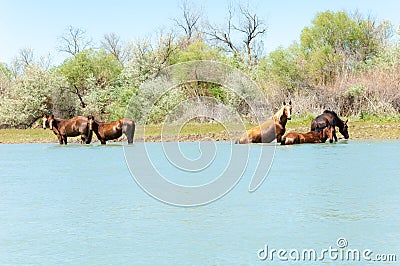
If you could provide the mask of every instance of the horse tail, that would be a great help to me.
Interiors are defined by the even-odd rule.
[[[135,129],[135,125],[134,121],[130,119],[124,118],[122,124],[122,128],[123,132],[126,136],[128,140],[128,144],[132,144],[134,139]]]
[[[135,122],[132,120],[130,132],[130,138],[128,138],[128,143],[133,143],[135,131]]]

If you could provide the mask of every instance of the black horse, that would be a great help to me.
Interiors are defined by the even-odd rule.
[[[314,119],[313,120],[311,124],[311,131],[320,131],[324,128],[330,125],[333,127],[337,126],[339,128],[339,132],[343,135],[345,139],[349,138],[347,122],[348,122],[348,120],[344,121],[339,118],[337,114],[334,111],[326,110],[322,114],[318,116]],[[337,137],[335,133],[333,133],[333,138],[334,136],[335,141],[337,141]]]

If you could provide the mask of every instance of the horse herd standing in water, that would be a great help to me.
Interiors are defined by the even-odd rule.
[[[291,120],[292,108],[291,100],[287,105],[284,101],[282,107],[270,118],[263,123],[248,130],[234,142],[238,144],[257,143],[269,143],[276,139],[279,144],[286,145],[308,143],[325,143],[328,138],[330,143],[337,140],[336,132],[335,128],[338,127],[341,134],[347,139],[349,138],[347,122],[340,119],[334,111],[326,110],[320,115],[313,119],[311,125],[311,131],[306,133],[289,132],[285,134],[287,121]],[[86,144],[91,144],[93,132],[94,132],[101,144],[106,144],[107,141],[117,139],[125,133],[129,145],[133,143],[135,128],[135,124],[133,120],[128,118],[124,118],[108,123],[101,122],[97,120],[92,116],[78,116],[67,120],[44,114],[42,117],[43,126],[44,130],[48,127],[57,137],[60,144],[67,144],[67,137],[72,137],[81,136],[81,143]]]
[[[95,133],[101,144],[106,144],[106,141],[116,139],[125,134],[130,145],[131,143],[132,145],[135,131],[135,124],[133,120],[127,118],[123,118],[109,123],[106,123],[95,120],[93,116],[79,116],[68,119],[55,118],[54,115],[48,115],[44,114],[42,117],[43,126],[44,130],[48,127],[57,137],[60,144],[67,144],[67,137],[75,137],[81,135],[81,144],[90,144],[92,140],[92,134]]]
[[[337,141],[335,126],[339,128],[339,132],[343,135],[345,139],[349,138],[347,122],[349,120],[342,121],[334,111],[326,110],[320,115],[313,119],[311,125],[311,131],[307,133],[290,132],[285,135],[287,120],[291,120],[292,108],[292,104],[290,100],[288,104],[284,102],[282,107],[270,118],[262,124],[254,127],[248,130],[237,139],[235,143],[243,144],[250,143],[268,143],[276,139],[279,144],[286,145],[308,143],[323,143],[328,139],[332,144],[333,140]]]

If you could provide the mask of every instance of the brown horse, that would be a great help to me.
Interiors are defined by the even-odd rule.
[[[285,132],[286,128],[285,128],[287,121],[291,119],[292,108],[292,104],[290,100],[289,105],[283,102],[283,106],[269,119],[259,126],[254,127],[250,129],[240,137],[236,142],[240,144],[251,143],[267,143],[271,142],[275,139],[277,139],[277,142],[281,142],[281,139]]]
[[[43,125],[44,130],[48,127],[52,130],[57,137],[60,144],[67,144],[67,137],[75,137],[81,135],[81,143],[90,144],[92,137],[92,132],[93,131],[89,130],[88,119],[87,117],[79,116],[66,120],[54,117],[54,115],[49,115],[48,117],[45,113],[42,117]]]
[[[325,143],[325,142],[329,137],[329,142],[332,143],[333,141],[333,135],[335,131],[335,127],[329,125],[322,130],[318,132],[312,131],[307,133],[303,133],[291,132],[285,135],[282,139],[281,144],[284,145],[298,144],[307,143]]]
[[[326,110],[322,114],[313,119],[311,125],[311,131],[318,131],[322,130],[326,126],[330,125],[333,127],[337,126],[339,128],[339,132],[343,135],[345,139],[349,138],[347,122],[348,122],[348,120],[344,121],[339,118],[337,114],[334,111]],[[337,141],[337,137],[335,132],[333,137],[334,137],[335,141]]]
[[[89,116],[89,129],[94,131],[101,144],[106,144],[106,141],[116,139],[120,137],[124,134],[126,135],[129,144],[132,144],[133,142],[135,130],[135,124],[133,120],[127,118],[123,118],[109,123],[100,122],[95,120],[93,116]]]

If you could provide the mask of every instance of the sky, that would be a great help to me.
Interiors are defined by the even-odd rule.
[[[110,1],[94,0],[73,0],[65,1],[43,0],[27,1],[19,0],[0,0],[0,62],[8,64],[16,57],[21,49],[32,48],[35,58],[50,55],[52,65],[58,65],[69,55],[56,51],[60,43],[60,38],[70,26],[86,30],[86,35],[93,39],[94,43],[98,44],[105,34],[116,33],[123,41],[134,41],[141,38],[154,36],[156,32],[162,28],[168,29],[174,26],[173,18],[181,18],[182,13],[180,7],[183,0],[154,0],[126,1],[116,0]],[[192,1],[210,22],[221,23],[225,21],[228,5],[238,3],[250,6],[265,23],[268,29],[263,38],[266,53],[270,52],[280,46],[287,47],[294,41],[298,40],[302,29],[310,25],[316,14],[327,10],[352,12],[357,10],[364,15],[371,15],[378,21],[389,20],[397,27],[400,23],[400,0],[335,0],[331,1],[315,0],[293,0],[289,1],[253,0],[240,1],[218,0]]]

